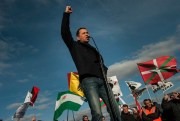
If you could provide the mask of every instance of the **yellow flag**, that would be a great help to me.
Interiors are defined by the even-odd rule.
[[[80,84],[79,80],[79,76],[77,72],[72,72],[68,73],[68,86],[70,91],[82,97],[84,97],[84,95],[83,91],[79,89],[79,84]]]

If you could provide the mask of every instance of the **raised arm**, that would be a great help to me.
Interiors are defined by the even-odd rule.
[[[62,38],[69,49],[71,48],[74,40],[73,41],[72,35],[70,31],[70,27],[69,26],[70,22],[69,21],[70,15],[72,12],[72,10],[70,6],[66,6],[65,12],[64,12],[61,25],[61,34]]]

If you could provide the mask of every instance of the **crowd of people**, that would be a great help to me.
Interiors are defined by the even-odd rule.
[[[123,110],[121,113],[121,115],[122,121],[180,121],[180,114],[179,116],[180,108],[180,93],[176,92],[173,92],[169,94],[165,94],[162,100],[162,102],[163,103],[159,104],[156,102],[151,101],[150,99],[146,99],[143,101],[144,105],[144,106],[141,107],[141,110],[137,111],[136,109],[132,111],[132,113],[131,114],[129,110],[128,112],[128,105],[124,105],[122,106]]]
[[[180,108],[180,93],[176,92],[171,92],[173,93],[165,94],[164,96],[161,104],[159,104],[156,102],[154,102],[150,99],[144,99],[143,104],[145,105],[141,107],[141,110],[137,110],[137,108],[135,107],[130,107],[126,104],[122,105],[121,108],[122,109],[121,114],[121,121],[180,121],[180,114],[179,116]],[[82,119],[82,121],[90,121],[87,115],[84,115]],[[105,117],[101,120],[104,121],[105,121]]]

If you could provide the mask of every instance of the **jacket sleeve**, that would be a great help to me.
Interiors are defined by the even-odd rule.
[[[71,22],[69,22],[70,14],[69,13],[65,13],[64,11],[61,25],[61,35],[63,40],[69,49],[71,49],[72,45],[74,41],[72,37],[72,35],[70,31],[69,23]]]

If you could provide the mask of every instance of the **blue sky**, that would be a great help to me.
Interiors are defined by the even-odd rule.
[[[76,71],[74,64],[68,51],[60,36],[60,28],[62,16],[66,5],[71,5],[73,10],[71,17],[71,29],[74,39],[75,37],[75,33],[78,28],[83,26],[87,28],[91,36],[94,38],[99,49],[104,58],[105,64],[109,67],[108,76],[112,76],[117,75],[121,89],[124,95],[122,98],[129,104],[133,104],[133,99],[129,95],[130,93],[124,81],[129,80],[137,81],[143,83],[142,79],[136,65],[137,62],[144,61],[165,55],[175,56],[177,60],[179,69],[180,59],[180,18],[179,14],[180,8],[180,0],[120,0],[82,0],[17,0],[1,0],[0,3],[0,96],[0,118],[6,121],[9,121],[19,105],[23,102],[28,90],[30,90],[34,85],[40,88],[40,92],[35,106],[28,109],[24,119],[25,120],[35,114],[40,119],[47,121],[51,121],[53,117],[55,101],[58,92],[65,91],[68,89],[67,84],[67,73],[71,71]],[[173,90],[180,90],[180,75],[176,74],[175,76],[169,79],[176,85],[170,90],[167,93]],[[82,107],[80,111],[88,109],[87,102]],[[59,119],[60,121],[67,118],[65,112]],[[148,98],[146,91],[140,99]],[[163,95],[161,91],[156,94],[161,97]],[[150,90],[153,98],[152,91]]]

